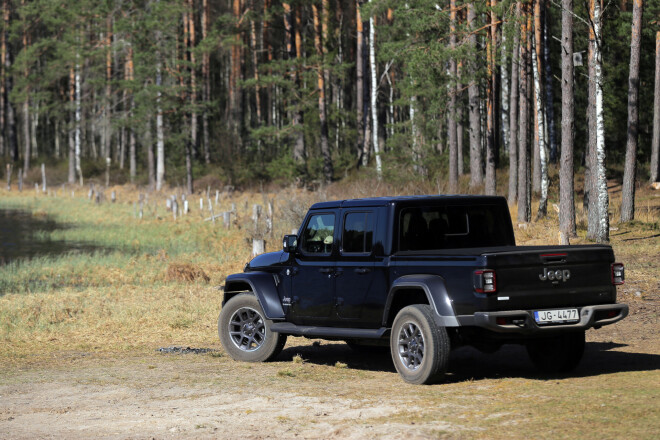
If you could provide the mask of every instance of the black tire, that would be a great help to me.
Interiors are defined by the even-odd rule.
[[[436,383],[442,380],[447,369],[450,350],[450,341],[446,329],[441,326],[436,325],[434,318],[434,310],[428,305],[413,305],[403,308],[397,315],[393,324],[390,339],[390,346],[393,362],[397,371],[406,382],[413,384],[427,384]]]
[[[583,332],[568,333],[542,339],[538,339],[530,341],[526,344],[526,349],[531,360],[537,369],[542,372],[552,374],[569,372],[576,368],[580,361],[583,355],[585,347],[585,333]]]
[[[257,298],[251,292],[234,296],[225,304],[220,313],[218,321],[218,333],[222,344],[226,352],[235,360],[251,362],[262,362],[271,360],[281,352],[286,342],[286,336],[270,330],[272,322],[266,318]]]

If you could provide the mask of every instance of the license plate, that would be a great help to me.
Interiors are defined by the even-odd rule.
[[[556,310],[552,310],[534,311],[534,315],[536,322],[540,324],[559,323],[566,323],[575,322],[579,321],[579,315],[577,309],[560,309]]]

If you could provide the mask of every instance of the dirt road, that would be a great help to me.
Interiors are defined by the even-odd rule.
[[[220,354],[162,354],[152,350],[130,355],[91,353],[59,353],[52,358],[21,368],[7,367],[0,378],[0,438],[17,439],[52,438],[217,438],[242,439],[289,438],[392,438],[493,438],[523,435],[528,423],[546,423],[539,438],[579,434],[584,421],[565,422],[580,411],[618,419],[592,433],[612,437],[622,428],[634,433],[634,425],[644,423],[649,431],[638,431],[639,438],[660,429],[660,359],[658,307],[652,304],[636,304],[630,317],[618,324],[589,333],[586,356],[576,372],[568,377],[550,379],[537,376],[522,347],[506,346],[494,355],[485,355],[466,347],[453,352],[447,383],[430,387],[414,387],[399,380],[387,353],[355,354],[343,343],[323,342],[319,345],[294,337],[276,362],[265,364],[239,364]],[[609,409],[614,401],[641,415],[642,420],[621,420],[619,407]],[[630,384],[640,383],[642,392],[635,397]],[[596,402],[579,403],[581,399],[602,399]],[[601,395],[603,385],[609,394]],[[209,347],[219,348],[215,340]],[[554,417],[548,412],[557,407]]]

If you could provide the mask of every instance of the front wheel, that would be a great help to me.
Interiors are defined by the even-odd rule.
[[[226,352],[235,360],[251,362],[261,362],[271,360],[280,353],[286,342],[286,336],[270,330],[271,321],[266,319],[262,309],[256,297],[252,294],[240,294],[231,298],[222,309],[218,321],[218,331],[221,342]]]
[[[390,346],[393,362],[398,372],[406,382],[414,384],[429,384],[438,382],[442,380],[447,368],[450,349],[450,342],[446,329],[436,324],[434,318],[434,310],[428,305],[414,305],[403,308],[397,315],[392,326],[390,340]]]
[[[537,369],[544,373],[566,373],[571,371],[577,367],[583,355],[585,347],[585,331],[562,334],[548,338],[533,340],[529,341],[526,345],[527,352],[531,360]]]

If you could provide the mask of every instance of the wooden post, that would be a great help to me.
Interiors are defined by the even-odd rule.
[[[42,192],[46,193],[47,189],[47,182],[46,177],[45,164],[43,163],[41,164],[42,184]]]
[[[176,199],[173,199],[172,202],[172,207],[173,217],[175,221],[177,219],[178,209],[178,203]]]
[[[256,232],[258,228],[258,221],[260,217],[262,209],[261,205],[255,204],[253,204],[253,210],[252,219],[254,222],[254,231]]]
[[[227,212],[223,212],[223,222],[224,226],[226,229],[230,229],[231,227],[231,212],[229,211],[225,211]]]
[[[218,205],[219,201],[219,192],[220,191],[216,190],[215,195],[215,204]]]
[[[94,185],[92,184],[91,183],[90,188],[88,194],[88,199],[91,200],[92,200],[94,193]]]
[[[200,207],[200,211],[203,211],[203,198],[200,197],[199,202]]]
[[[22,192],[23,186],[23,169],[21,168],[19,168],[18,175],[18,184],[19,192]]]
[[[139,199],[139,218],[141,219],[143,218],[143,214],[144,198],[143,194],[140,194]]]
[[[39,192],[39,184],[37,183],[35,183],[35,191],[37,195]]]
[[[252,243],[252,255],[253,257],[257,255],[263,254],[265,251],[265,242],[263,239],[259,239],[253,238]]]
[[[172,208],[172,199],[168,197],[166,200],[166,206],[167,210],[171,210]]]
[[[111,194],[111,199],[112,203],[115,203],[116,201],[116,191],[112,191]]]
[[[7,182],[7,190],[10,191],[11,189],[11,182],[12,168],[12,164],[8,163],[6,164]]]

